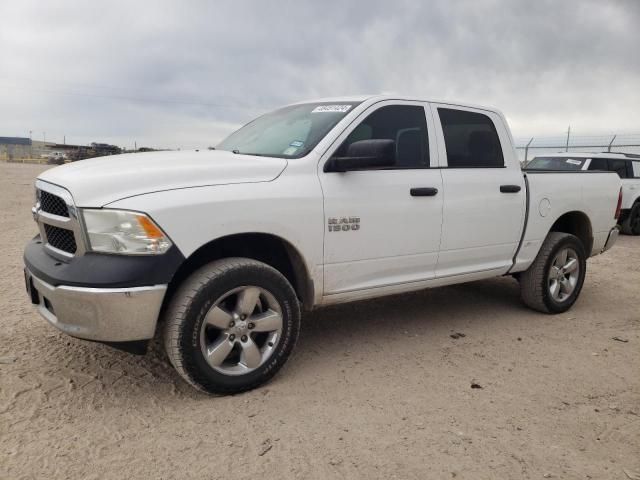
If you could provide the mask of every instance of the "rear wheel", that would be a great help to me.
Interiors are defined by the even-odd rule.
[[[165,348],[172,364],[183,378],[197,388],[210,393],[231,394],[255,388],[272,378],[287,360],[296,342],[300,327],[300,308],[295,292],[284,276],[270,266],[254,260],[242,258],[231,258],[213,262],[203,267],[191,275],[181,287],[172,300],[166,314],[165,339]]]
[[[546,313],[560,313],[569,309],[576,301],[582,288],[586,271],[586,256],[584,248],[580,240],[571,234],[556,232],[551,232],[545,240],[535,260],[528,270],[522,273],[520,278],[521,296],[524,303],[531,308]]]
[[[640,235],[640,202],[637,202],[632,208],[624,222],[622,222],[621,227],[622,233],[629,235]]]

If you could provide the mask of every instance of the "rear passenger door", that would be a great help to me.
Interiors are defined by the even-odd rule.
[[[620,159],[610,158],[606,159],[602,158],[593,158],[590,163],[589,170],[599,170],[616,172],[621,179],[623,201],[622,206],[624,210],[631,208],[636,201],[640,196],[640,161],[633,161],[625,159]]]
[[[609,170],[618,174],[621,179],[625,179],[630,178],[629,172],[630,162],[626,160],[622,159],[613,159],[608,159]]]
[[[432,104],[432,113],[436,127],[439,154],[442,171],[444,196],[442,238],[436,274],[437,278],[468,273],[506,271],[510,268],[521,234],[524,222],[526,194],[523,175],[511,144],[511,139],[502,119],[498,114],[484,110],[440,104]],[[510,147],[503,150],[502,145]]]

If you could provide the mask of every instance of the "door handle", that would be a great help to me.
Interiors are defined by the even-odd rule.
[[[419,188],[411,188],[410,191],[410,195],[413,196],[433,196],[437,195],[438,191],[438,189],[437,188],[427,187],[421,187]]]
[[[521,188],[521,186],[517,185],[501,185],[500,188],[500,192],[503,193],[516,193],[520,192]]]

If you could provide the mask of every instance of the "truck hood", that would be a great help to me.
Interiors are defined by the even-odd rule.
[[[45,171],[38,178],[43,181],[58,185],[70,191],[78,207],[101,207],[107,204],[124,198],[147,193],[192,187],[244,183],[268,182],[278,177],[287,165],[287,159],[245,155],[224,151],[208,150],[204,151],[176,151],[137,153],[103,157],[78,161]]]

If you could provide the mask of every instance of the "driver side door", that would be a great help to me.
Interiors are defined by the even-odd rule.
[[[325,228],[324,239],[324,293],[326,297],[377,288],[387,288],[434,278],[440,243],[443,204],[442,177],[436,163],[438,158],[432,120],[426,102],[385,101],[373,105],[366,110],[342,134],[335,143],[338,147],[328,151],[319,161],[318,171],[324,195]],[[344,172],[323,172],[323,166],[333,155],[342,156],[352,142],[370,139],[392,139],[395,143],[395,160],[393,166]]]

